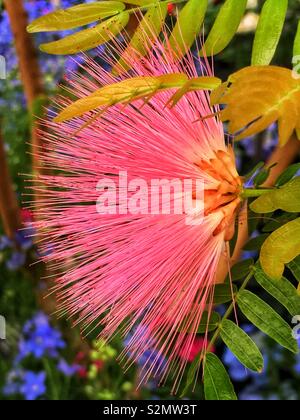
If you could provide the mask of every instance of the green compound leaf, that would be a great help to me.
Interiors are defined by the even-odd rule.
[[[204,366],[204,391],[206,400],[218,401],[227,400],[237,400],[237,397],[230,379],[227,373],[225,368],[217,356],[212,353],[207,353]]]
[[[251,210],[256,213],[271,213],[277,210],[281,210],[292,213],[294,212],[296,213],[300,212],[300,177],[298,177],[293,179],[281,188],[277,189],[265,194],[254,201],[250,206]]]
[[[260,285],[263,288],[286,308],[292,316],[300,314],[300,296],[294,286],[287,279],[283,278],[279,280],[275,280],[267,276],[258,264],[254,269],[254,276],[256,280]]]
[[[223,6],[222,6],[213,26],[208,36],[203,49],[206,55],[209,56],[215,55],[219,53],[226,48],[236,33],[242,18],[246,9],[247,0],[226,0]]]
[[[247,368],[255,372],[262,372],[264,366],[264,362],[263,357],[260,351],[256,345],[250,337],[240,328],[230,320],[223,320],[221,326],[221,337],[226,345],[243,365]]]
[[[129,13],[124,11],[118,15],[104,21],[92,28],[86,29],[66,37],[60,40],[40,45],[41,51],[51,54],[60,54],[64,55],[69,54],[74,54],[94,48],[110,40],[112,35],[117,36],[127,24],[129,20]]]
[[[277,313],[277,312],[262,300],[251,292],[244,290],[238,294],[237,301],[239,308],[246,317],[258,328],[282,346],[287,349],[296,354],[298,353],[298,346],[296,341],[293,337],[292,330],[289,326]]]
[[[288,223],[272,233],[265,242],[262,247],[260,257],[260,261],[263,269],[268,276],[275,279],[281,279],[284,271],[285,265],[294,260],[300,253],[300,218],[298,218]]]
[[[275,53],[282,31],[287,11],[288,4],[288,0],[266,0],[263,7],[256,31],[252,54],[252,65],[269,65]]]

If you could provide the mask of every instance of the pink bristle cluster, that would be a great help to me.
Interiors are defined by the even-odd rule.
[[[44,261],[51,263],[54,272],[59,272],[55,287],[61,307],[88,331],[90,324],[101,328],[101,337],[110,338],[119,330],[125,337],[129,332],[133,334],[128,344],[130,360],[125,363],[127,367],[150,347],[154,351],[143,369],[142,380],[147,380],[151,374],[165,379],[170,375],[174,379],[175,389],[189,360],[203,312],[212,310],[212,296],[220,259],[224,252],[225,230],[215,233],[224,217],[224,212],[216,210],[206,214],[202,224],[186,225],[186,215],[116,214],[102,215],[97,212],[96,203],[99,196],[96,185],[103,177],[115,181],[120,171],[126,171],[130,180],[141,178],[150,184],[152,179],[201,179],[208,190],[218,189],[221,176],[215,178],[211,171],[205,171],[200,163],[214,159],[218,150],[227,153],[222,125],[216,118],[200,119],[215,112],[210,108],[206,92],[189,92],[172,108],[164,106],[175,91],[158,93],[146,105],[140,100],[129,106],[117,105],[108,109],[104,115],[93,120],[94,112],[61,124],[48,122],[44,132],[45,146],[39,157],[47,175],[40,175],[35,183],[35,191],[38,196],[36,220]],[[190,52],[180,65],[167,45],[157,42],[146,59],[140,60],[132,53],[132,76],[145,76],[184,72],[190,77],[197,77],[196,61]],[[101,87],[126,78],[128,74],[120,77],[114,76],[102,68],[94,61],[87,58],[84,67],[85,75],[76,74],[71,78],[69,88],[76,97],[82,98]],[[58,109],[62,108],[69,103],[67,99],[58,99]],[[203,73],[210,74],[209,68],[200,62]],[[109,53],[102,55],[110,62]],[[168,362],[162,363],[161,356]]]

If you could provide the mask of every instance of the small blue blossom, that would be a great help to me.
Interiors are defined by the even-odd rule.
[[[2,251],[8,248],[11,248],[13,246],[13,242],[7,237],[3,235],[4,236],[0,236],[0,251]]]
[[[20,392],[24,396],[26,400],[35,400],[40,397],[44,395],[46,392],[46,388],[45,384],[46,376],[45,372],[36,373],[29,371],[25,373],[23,383],[20,388]]]
[[[48,317],[40,311],[34,318],[25,324],[23,330],[24,336],[19,343],[19,353],[16,360],[19,362],[29,355],[33,355],[35,358],[39,359],[45,356],[53,357],[54,358],[58,357],[58,350],[65,348],[65,343],[60,332],[56,329],[51,327]]]
[[[64,359],[60,359],[58,364],[57,366],[58,370],[62,373],[67,377],[70,377],[74,375],[78,371],[80,367],[77,365],[69,365]]]
[[[16,271],[23,267],[26,261],[26,255],[22,252],[16,251],[12,253],[10,257],[6,262],[6,266],[8,270],[12,271]]]

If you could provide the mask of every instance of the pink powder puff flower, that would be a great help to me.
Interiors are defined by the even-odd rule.
[[[147,104],[142,99],[129,106],[117,105],[110,107],[103,116],[96,117],[96,111],[60,124],[48,122],[44,133],[45,145],[39,157],[47,174],[38,177],[36,189],[39,199],[36,225],[45,250],[50,243],[53,249],[51,254],[43,253],[45,261],[51,263],[56,271],[63,270],[56,283],[61,308],[75,318],[88,329],[90,325],[102,327],[101,337],[110,339],[118,329],[124,336],[135,330],[122,356],[130,354],[125,366],[137,360],[150,347],[153,354],[144,365],[143,380],[159,375],[165,380],[171,372],[176,388],[198,340],[196,334],[204,311],[212,309],[212,299],[221,261],[224,257],[226,242],[233,237],[236,216],[240,206],[241,180],[237,172],[232,147],[226,145],[222,124],[216,117],[201,119],[215,111],[210,107],[207,92],[189,92],[172,108],[165,106],[174,91],[157,93]],[[120,214],[99,214],[95,205],[100,195],[96,185],[104,178],[115,183],[120,171],[127,172],[128,182],[141,178],[149,185],[153,179],[174,180],[201,179],[205,190],[203,198],[194,195],[194,201],[202,201],[204,212],[202,223],[186,224],[186,214],[143,214],[147,206],[141,205],[140,212]],[[133,76],[158,76],[163,74],[184,72],[191,77],[197,77],[197,66],[201,66],[203,74],[211,75],[207,61],[197,62],[190,51],[180,63],[167,45],[157,41],[147,58],[140,60],[134,52],[127,57],[131,62]],[[117,77],[87,57],[83,69],[86,74],[75,74],[70,80],[69,88],[76,97],[83,98],[98,88],[129,77],[128,73]],[[69,99],[63,98],[58,100],[59,111],[70,103]],[[135,198],[136,191],[130,191],[125,204]],[[112,60],[107,52],[102,55],[110,65]],[[160,199],[164,200],[164,194],[160,191]],[[159,360],[167,360],[167,366]],[[122,205],[117,200],[117,209]],[[144,328],[133,328],[140,324]]]

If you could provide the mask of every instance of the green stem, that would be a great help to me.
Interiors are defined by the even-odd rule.
[[[261,196],[267,193],[274,191],[274,189],[245,189],[241,192],[240,196],[245,199],[248,198],[256,198]]]
[[[45,357],[43,360],[44,367],[46,372],[50,387],[50,391],[52,396],[52,400],[58,401],[59,399],[59,395],[57,391],[57,385],[53,375],[52,369],[49,362]]]
[[[210,352],[215,343],[219,337],[220,334],[222,329],[222,323],[223,321],[228,319],[232,313],[235,307],[237,299],[238,294],[244,290],[247,286],[253,275],[253,272],[251,271],[244,281],[233,301],[229,307],[224,315],[220,324],[218,328],[215,332],[211,340],[206,353]]]

